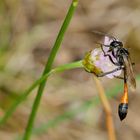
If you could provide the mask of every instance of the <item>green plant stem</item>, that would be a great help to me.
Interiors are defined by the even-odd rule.
[[[96,96],[94,97],[88,101],[86,101],[79,107],[78,107],[71,111],[67,111],[51,120],[50,120],[46,123],[41,124],[40,127],[36,128],[33,129],[33,134],[39,135],[47,132],[48,130],[49,129],[55,127],[62,122],[66,120],[71,119],[79,113],[84,112],[90,108],[92,108],[96,106],[100,103],[101,100],[100,100],[99,96]],[[106,95],[108,99],[110,99],[115,96],[122,91],[122,84],[118,84],[120,85],[117,85],[106,92]]]
[[[73,110],[64,112],[63,114],[59,115],[54,118],[50,120],[46,123],[45,122],[42,124],[37,128],[33,128],[32,134],[37,135],[39,135],[47,132],[50,128],[54,128],[55,127],[61,123],[67,120],[71,119],[77,115],[79,113],[84,112],[90,108],[94,109],[92,108],[96,106],[100,103],[100,99],[99,96],[96,96],[91,99],[81,104],[81,106],[74,109]],[[117,93],[121,93],[123,86],[122,88],[122,84],[119,84],[109,90],[106,91],[106,95],[108,99],[110,99],[115,96],[119,94]],[[22,136],[18,135],[15,140],[19,140],[22,138],[20,137]]]
[[[77,0],[73,0],[71,4],[65,19],[61,29],[60,30],[59,34],[58,35],[55,43],[53,47],[49,57],[43,73],[43,75],[44,75],[50,71],[54,60],[59,48],[62,41],[65,33],[72,17],[74,13],[76,7],[78,3],[78,1]],[[30,116],[28,122],[25,132],[23,139],[24,140],[29,140],[31,135],[34,122],[35,118],[40,102],[43,92],[46,82],[47,79],[46,79],[40,84],[37,95],[34,102]]]
[[[76,115],[81,112],[85,112],[87,109],[92,108],[98,105],[101,101],[99,97],[100,96],[94,96],[93,98],[88,101],[86,101],[83,103],[82,104],[80,107],[78,107],[71,111],[67,111],[51,120],[50,120],[46,123],[41,124],[40,127],[36,128],[33,129],[33,134],[39,135],[47,132],[49,128],[51,128],[55,127],[59,124],[64,121],[72,118]],[[122,86],[123,83],[119,84],[112,88],[106,91],[106,95],[108,99],[110,99],[115,96],[119,94],[117,93],[121,93],[123,87]]]
[[[85,101],[81,106],[76,108],[73,110],[64,112],[64,113],[60,115],[55,117],[55,118],[50,120],[46,123],[41,124],[40,127],[36,128],[33,129],[33,134],[38,135],[45,133],[49,130],[48,129],[55,127],[62,122],[66,120],[71,119],[79,113],[81,112],[85,112],[87,109],[92,108],[93,110],[93,107],[97,106],[101,101],[99,97],[100,96],[94,96],[96,97],[92,97],[94,98],[89,100],[90,101]],[[115,96],[116,96],[122,92],[123,90],[123,83],[119,84],[116,85],[110,89],[106,90],[106,95],[108,99],[110,99]],[[138,83],[140,80],[140,75],[139,76],[138,74],[136,79]]]
[[[63,71],[77,68],[81,68],[83,67],[82,63],[82,59],[81,61],[74,62],[66,64],[63,65],[53,69],[48,73],[44,75],[39,79],[34,82],[23,94],[22,92],[22,95],[18,97],[11,107],[9,108],[5,114],[0,120],[0,125],[3,125],[12,114],[20,103],[26,99],[27,97],[31,92],[32,91],[43,81],[51,75],[58,72],[63,72]]]
[[[88,101],[84,102],[80,107],[76,108],[73,110],[64,112],[64,113],[58,116],[53,119],[50,120],[46,123],[41,124],[40,127],[32,129],[34,130],[31,132],[35,135],[39,135],[47,132],[48,130],[49,129],[55,127],[62,122],[66,120],[72,119],[74,116],[81,112],[84,112],[91,107],[93,108],[93,107],[97,106],[100,102],[100,98],[97,96],[94,97]],[[121,93],[123,89],[122,84],[124,83],[119,84],[121,83],[118,84],[114,87],[113,87],[110,89],[106,91],[106,95],[108,99],[110,99],[115,96],[119,94],[117,93]],[[140,75],[137,75],[137,82],[140,81]],[[19,140],[21,137],[22,136],[17,136],[16,140]],[[57,70],[61,69],[59,67],[55,69],[54,70],[54,71]],[[66,66],[68,68],[70,67],[68,66],[68,67]],[[58,72],[59,72],[61,71],[56,71]],[[69,65],[70,64],[66,64],[68,65]],[[73,67],[75,64],[72,66]],[[65,67],[65,65],[63,66]]]

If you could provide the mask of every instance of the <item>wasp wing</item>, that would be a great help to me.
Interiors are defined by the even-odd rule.
[[[112,36],[109,34],[108,34],[98,31],[95,30],[91,32],[97,37],[95,38],[97,38],[95,42],[98,44],[96,41],[99,39],[99,42],[103,42],[100,44],[105,45],[109,47],[111,42],[115,40],[118,40],[113,36]]]
[[[127,81],[130,86],[130,88],[133,92],[136,88],[136,82],[134,74],[131,60],[129,56],[127,56],[123,55],[123,58],[126,71],[125,74],[126,72]]]
[[[95,30],[94,30],[91,32],[97,35],[102,36],[104,38],[106,36],[111,39],[113,40],[117,40],[115,37],[109,34]]]

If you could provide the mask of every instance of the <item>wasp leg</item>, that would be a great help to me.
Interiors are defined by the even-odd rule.
[[[106,118],[106,125],[108,130],[109,140],[116,140],[115,129],[113,121],[113,118],[112,113],[113,115],[112,111],[111,106],[109,102],[107,97],[106,96],[104,89],[99,79],[95,76],[93,76],[93,77],[95,81],[96,86],[98,91],[99,96],[105,112]]]
[[[113,75],[115,77],[113,78],[117,78],[123,80],[124,80],[124,77],[117,76]]]
[[[107,57],[108,56],[110,60],[114,65],[119,66],[120,66],[120,64],[113,61],[112,57],[108,54],[107,55],[103,49],[102,45],[101,44],[101,48],[103,52],[105,57]]]
[[[102,77],[109,74],[113,73],[120,70],[124,68],[124,66],[121,66],[111,71],[100,74],[97,75],[97,77]]]

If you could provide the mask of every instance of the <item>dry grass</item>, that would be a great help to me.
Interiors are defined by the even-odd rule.
[[[40,76],[49,53],[66,12],[71,1],[59,0],[55,1],[49,0],[39,0],[41,1],[27,0],[20,1],[16,0],[6,0],[4,1],[0,1],[0,116],[2,116],[6,110],[16,98],[19,95],[35,80]],[[112,34],[125,42],[126,46],[131,47],[131,56],[136,64],[135,69],[136,73],[139,73],[140,63],[139,64],[140,54],[140,4],[139,0],[130,1],[132,0],[105,0],[107,1],[99,0],[80,0],[78,8],[70,26],[58,55],[54,64],[55,66],[84,58],[83,57],[85,52],[96,47],[94,41],[100,41],[102,39],[92,34],[92,30],[97,30]],[[70,111],[80,106],[84,102],[98,94],[93,84],[92,77],[82,70],[72,70],[52,76],[49,80],[46,88],[44,94],[38,114],[35,127],[39,127],[40,125],[45,123],[66,111]],[[84,112],[80,112],[71,119],[68,119],[58,124],[58,125],[39,135],[34,135],[32,139],[35,140],[84,140],[91,140],[96,139],[103,140],[108,139],[105,124],[105,116],[101,105],[96,106],[98,107],[90,108]],[[117,109],[120,97],[118,96],[110,100],[113,111],[113,116],[118,139],[121,140],[127,139],[128,140],[139,140],[140,134],[140,123],[139,119],[140,113],[139,109],[140,103],[139,101],[140,97],[139,92],[140,88],[138,83],[137,94],[133,93],[130,93],[129,102],[130,100],[128,117],[122,122],[120,122],[117,113]],[[35,94],[31,94],[25,102],[20,106],[18,108],[14,114],[0,130],[0,139],[10,140],[14,140],[17,134],[22,134],[25,127]],[[119,80],[109,80],[103,77],[102,81],[105,89],[109,89],[119,82]]]

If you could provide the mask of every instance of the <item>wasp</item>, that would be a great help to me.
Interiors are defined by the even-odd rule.
[[[117,66],[117,68],[111,71],[101,74],[103,75],[98,75],[101,77],[111,73],[115,72],[119,70],[123,70],[123,77],[114,76],[114,77],[125,80],[124,81],[124,91],[123,95],[121,99],[121,101],[118,108],[118,113],[121,121],[126,117],[128,110],[128,83],[132,90],[135,90],[136,88],[136,82],[133,70],[133,66],[131,66],[135,64],[131,62],[130,54],[128,50],[128,49],[123,47],[123,43],[114,37],[101,32],[95,32],[93,33],[97,33],[101,35],[104,35],[104,38],[106,38],[110,41],[109,42],[108,44],[100,44],[105,57],[109,57],[110,61],[115,65]],[[106,50],[105,52],[104,48],[108,48],[107,52]]]

